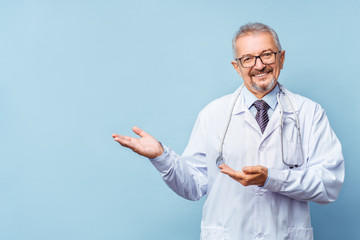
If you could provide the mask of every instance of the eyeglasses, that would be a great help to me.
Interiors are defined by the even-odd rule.
[[[266,65],[275,63],[276,59],[276,55],[279,53],[281,53],[281,51],[277,51],[279,52],[266,52],[258,56],[247,56],[240,58],[235,59],[238,63],[239,61],[243,68],[250,68],[256,65],[256,59],[259,58],[262,63]]]

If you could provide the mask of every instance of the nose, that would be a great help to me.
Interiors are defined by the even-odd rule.
[[[257,58],[256,56],[255,62],[254,69],[261,70],[265,68],[266,66],[262,61],[259,55]]]

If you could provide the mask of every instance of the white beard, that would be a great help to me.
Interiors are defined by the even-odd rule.
[[[252,80],[251,85],[256,91],[261,92],[265,92],[271,90],[276,84],[276,80],[277,79],[273,78],[272,79],[268,85],[266,86],[260,86],[258,85],[253,81]]]

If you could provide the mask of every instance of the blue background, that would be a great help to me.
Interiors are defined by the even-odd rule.
[[[97,1],[15,1],[0,1],[0,239],[54,240],[65,239],[199,239],[202,201],[196,202],[184,200],[168,189],[148,160],[120,147],[111,137],[113,132],[130,135],[132,125],[138,125],[180,153],[184,150],[198,112],[211,100],[234,91],[242,82],[230,64],[232,58],[231,39],[239,26],[250,21],[261,21],[273,27],[278,33],[283,47],[286,51],[286,62],[279,81],[291,90],[319,102],[326,110],[332,126],[342,143],[346,164],[346,180],[338,200],[332,204],[324,206],[311,204],[312,221],[316,239],[355,239],[359,234],[360,197],[359,186],[360,161],[359,156],[359,125],[356,121],[360,116],[359,79],[358,75],[360,46],[359,15],[360,5],[358,1],[234,1],[173,1],[169,0]]]

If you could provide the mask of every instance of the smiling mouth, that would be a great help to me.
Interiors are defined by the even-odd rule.
[[[265,72],[267,73],[256,74],[258,75],[253,75],[254,77],[259,78],[263,77],[269,74],[269,72]]]
[[[262,77],[268,74],[266,73],[261,74],[255,75],[255,77]]]
[[[249,73],[253,76],[252,77],[256,78],[260,80],[262,80],[268,77],[268,75],[269,75],[273,72],[273,68],[267,65],[262,69],[254,69]]]

